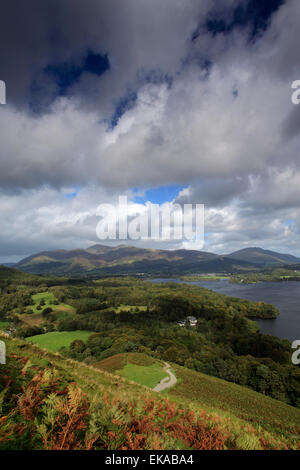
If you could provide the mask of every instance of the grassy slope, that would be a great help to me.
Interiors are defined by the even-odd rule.
[[[62,318],[65,316],[76,316],[76,312],[75,308],[67,304],[62,303],[56,304],[53,302],[57,301],[56,297],[50,292],[46,292],[48,291],[32,295],[32,299],[34,304],[27,307],[25,311],[32,310],[32,314],[26,313],[18,314],[18,318],[24,324],[28,326],[39,326],[44,323],[46,319],[42,314],[43,310],[48,307],[51,307],[56,318]],[[41,299],[44,299],[46,305],[43,305],[41,310],[36,309],[40,303]]]
[[[156,394],[145,387],[127,381],[126,379],[75,361],[64,359],[60,356],[45,351],[32,344],[7,338],[0,338],[5,340],[7,347],[7,366],[0,366],[5,368],[5,379],[9,378],[19,365],[27,370],[18,376],[25,383],[30,369],[34,369],[34,374],[39,369],[57,371],[58,376],[63,378],[64,383],[76,382],[90,400],[98,400],[99,406],[107,406],[100,414],[102,420],[109,412],[111,418],[108,425],[98,424],[101,428],[101,439],[106,443],[100,445],[98,440],[95,447],[117,449],[122,447],[113,437],[121,427],[114,424],[115,418],[128,420],[131,412],[138,414],[140,423],[147,421],[147,426],[141,424],[131,432],[133,437],[138,435],[139,448],[166,449],[200,448],[186,437],[192,429],[184,416],[197,416],[202,424],[201,430],[202,434],[201,445],[210,446],[210,440],[206,441],[211,429],[215,430],[213,436],[219,431],[226,437],[224,442],[218,437],[221,448],[246,449],[275,448],[296,448],[299,440],[300,411],[282,403],[238,386],[200,374],[198,384],[196,374],[174,365],[175,372],[181,378],[181,383],[169,392],[170,401],[162,394]],[[16,432],[12,435],[5,428],[9,426],[9,420],[16,419],[14,414],[4,422],[4,435],[8,441],[0,441],[0,448],[11,445],[15,449],[21,438]],[[174,426],[174,420],[183,426],[180,439],[178,439],[179,427]],[[258,423],[264,408],[270,416],[265,416],[263,422]],[[26,441],[21,448],[31,448],[32,442]],[[123,448],[131,448],[132,442],[122,444]],[[10,410],[4,399],[4,413]],[[239,397],[240,403],[237,407],[233,397]],[[273,417],[280,416],[280,423]],[[120,406],[124,417],[120,418]],[[36,443],[34,448],[39,448],[40,443]],[[160,417],[162,412],[164,416],[163,422]],[[103,438],[103,433],[111,439]],[[38,416],[41,421],[41,408]],[[243,414],[243,419],[236,417]],[[172,439],[172,435],[177,432],[176,436]],[[0,379],[0,395],[2,389]],[[177,394],[173,391],[178,387]],[[27,427],[31,424],[26,420]],[[154,428],[152,420],[156,423]],[[204,430],[203,426],[209,426]]]
[[[161,364],[155,363],[150,366],[141,366],[133,364],[127,363],[125,367],[120,371],[116,372],[123,377],[127,378],[139,384],[147,386],[153,388],[165,377],[167,377],[166,373],[163,370]]]
[[[217,378],[193,371],[172,363],[172,369],[178,380],[177,384],[173,387],[164,391],[163,394],[187,406],[193,404],[204,407],[206,410],[217,411],[223,415],[244,420],[256,426],[260,426],[264,429],[277,434],[283,434],[287,436],[296,436],[300,429],[300,410],[244,387]],[[120,354],[106,359],[97,364],[98,367],[110,372],[115,372],[122,367],[124,368],[127,361],[126,354]],[[129,369],[127,376],[129,379],[141,383],[136,379],[134,370]],[[141,363],[146,360],[142,358]],[[134,356],[139,356],[136,352]],[[132,357],[131,361],[134,362]]]
[[[35,326],[39,326],[44,323],[45,323],[45,317],[40,313],[35,313],[31,314],[19,314],[17,315],[19,319],[22,323],[24,325],[30,326],[31,327]]]
[[[121,353],[103,360],[96,364],[97,368],[111,372],[126,378],[139,384],[144,385],[150,388],[154,388],[163,378],[168,376],[163,369],[163,365],[161,361],[157,361],[144,354],[134,353]]]
[[[300,410],[290,406],[282,402],[263,395],[245,387],[210,376],[187,369],[174,364],[173,369],[178,380],[178,384],[165,392],[172,398],[200,404],[207,409],[218,409],[242,419],[248,420],[251,424],[261,426],[269,431],[291,435],[296,435],[300,428]]]
[[[120,353],[109,357],[105,359],[94,364],[95,367],[99,368],[108,372],[112,372],[114,373],[119,370],[123,369],[128,362],[132,364],[143,366],[151,366],[156,361],[151,357],[142,353],[131,352],[129,353]]]
[[[37,310],[37,306],[39,305],[41,300],[44,299],[46,305],[42,306],[42,310],[46,308],[46,307],[50,307],[55,311],[67,311],[71,313],[74,313],[75,309],[69,305],[62,303],[57,304],[59,305],[55,305],[53,302],[57,300],[53,294],[54,293],[48,292],[41,292],[43,293],[33,294],[32,298],[35,304],[29,307],[34,313],[38,313],[41,311]]]
[[[35,275],[27,273],[22,272],[16,269],[7,267],[0,265],[0,280],[8,280],[22,281],[24,282],[33,280],[38,279]]]
[[[72,331],[70,332],[51,332],[26,338],[27,341],[34,343],[41,347],[53,352],[57,351],[62,347],[69,347],[72,342],[76,339],[79,339],[85,342],[92,333],[93,332],[83,331]]]

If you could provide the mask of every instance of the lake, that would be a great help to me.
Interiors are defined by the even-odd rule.
[[[255,284],[237,284],[231,283],[226,279],[215,281],[204,280],[206,281],[186,282],[188,284],[197,285],[214,291],[226,295],[254,301],[261,301],[275,305],[281,313],[277,319],[269,320],[256,320],[262,333],[272,335],[293,341],[300,338],[300,282],[296,281],[280,282],[259,282]],[[176,282],[180,283],[185,282],[178,279],[154,279],[150,282],[158,283],[159,282]]]

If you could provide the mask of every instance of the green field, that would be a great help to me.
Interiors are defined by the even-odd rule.
[[[153,388],[165,377],[167,377],[166,373],[163,369],[163,365],[151,357],[141,353],[121,353],[105,359],[96,364],[96,366],[103,370],[122,376],[129,380],[148,387]]]
[[[43,348],[47,349],[48,351],[55,352],[59,351],[60,348],[65,347],[69,347],[72,342],[76,339],[79,339],[85,342],[92,333],[93,332],[83,331],[72,331],[70,332],[52,332],[44,334],[34,336],[26,338],[26,342],[27,341],[34,343]]]
[[[128,363],[127,363],[123,369],[115,373],[119,375],[137,383],[143,385],[153,388],[165,377],[168,375],[163,371],[163,367],[159,363],[155,363],[150,366],[144,366]]]
[[[35,304],[28,307],[35,313],[40,313],[40,311],[36,309],[40,303],[40,302],[43,298],[45,302],[45,305],[41,307],[43,309],[47,307],[55,307],[57,306],[53,304],[56,300],[55,296],[52,293],[48,292],[43,292],[36,294],[32,295],[32,299],[34,303]]]
[[[31,327],[35,326],[39,326],[45,322],[45,318],[42,314],[43,310],[50,307],[52,309],[55,320],[54,321],[77,316],[75,308],[67,304],[63,303],[59,303],[55,296],[49,291],[43,292],[32,295],[32,299],[34,304],[29,306],[25,308],[25,312],[17,314],[19,319],[23,325]],[[38,308],[42,299],[44,300],[44,305],[42,305],[40,309]],[[31,311],[33,313],[28,313]]]
[[[46,291],[47,292],[44,292],[32,295],[32,299],[34,303],[35,304],[28,307],[35,313],[42,313],[40,312],[42,311],[37,309],[42,299],[45,301],[45,305],[42,306],[42,310],[48,307],[50,307],[55,311],[67,312],[71,313],[75,313],[75,309],[71,306],[63,303],[55,304],[55,301],[57,301],[56,297],[50,292]]]
[[[135,312],[136,309],[139,309],[139,311],[145,311],[147,310],[147,306],[143,305],[129,305],[121,304],[121,305],[115,308],[115,313],[119,313],[121,311],[131,312],[129,311]]]
[[[4,321],[0,321],[0,330],[3,330],[7,328],[9,324],[9,323]]]

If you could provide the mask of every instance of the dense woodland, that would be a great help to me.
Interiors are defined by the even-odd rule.
[[[267,282],[275,282],[296,281],[300,281],[300,268],[299,264],[289,266],[276,268],[272,269],[270,268],[254,272],[239,274],[237,274],[230,276],[230,282],[235,283],[249,283],[247,284],[255,283],[260,281]]]
[[[132,278],[111,278],[94,281],[45,278],[25,275],[21,282],[15,278],[1,278],[0,322],[6,322],[7,329],[12,335],[25,338],[54,331],[65,331],[86,330],[93,333],[86,342],[75,340],[69,348],[64,347],[59,351],[65,356],[92,364],[119,353],[137,351],[184,366],[190,369],[227,380],[244,386],[300,408],[300,369],[291,363],[291,342],[259,333],[257,325],[251,318],[275,318],[278,313],[274,306],[224,296],[197,286],[170,283],[157,284]],[[188,316],[195,316],[197,324],[194,328],[187,323],[183,328],[177,323]],[[43,297],[34,305],[34,295],[44,292],[53,299],[50,307]],[[69,310],[58,309],[59,305],[70,306]],[[31,323],[28,319],[40,320]]]

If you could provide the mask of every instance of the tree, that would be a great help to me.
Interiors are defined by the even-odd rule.
[[[164,354],[164,358],[165,360],[177,363],[181,365],[183,365],[188,356],[188,354],[186,350],[182,348],[172,346],[166,350]]]
[[[131,341],[128,341],[126,345],[125,346],[125,351],[128,352],[133,352],[138,350],[139,348],[139,346],[135,343]]]
[[[50,313],[54,312],[53,311],[51,307],[47,307],[43,310],[42,314],[44,317],[48,317]]]
[[[86,345],[85,344],[82,340],[78,339],[76,339],[71,343],[70,348],[71,350],[76,352],[81,353],[86,349]]]

